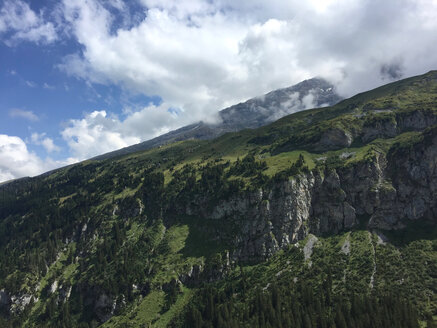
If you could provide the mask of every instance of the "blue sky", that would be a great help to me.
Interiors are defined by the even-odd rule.
[[[59,145],[59,151],[51,152],[52,159],[61,160],[69,156],[68,148],[59,132],[67,124],[69,119],[82,116],[84,113],[96,110],[104,110],[122,115],[122,109],[131,103],[135,106],[146,106],[150,103],[159,104],[160,98],[138,94],[134,95],[126,95],[118,85],[88,84],[84,81],[68,75],[57,68],[65,56],[80,49],[80,45],[72,39],[59,46],[51,45],[42,47],[32,43],[21,43],[14,47],[9,47],[0,43],[0,58],[2,73],[0,80],[0,107],[4,118],[0,122],[0,132],[9,135],[17,135],[25,139],[30,139],[33,133],[45,133],[53,139],[55,145]],[[45,157],[47,152],[43,146],[28,142],[28,148],[39,156]]]
[[[281,1],[181,0],[62,0],[1,0],[0,9],[0,182],[27,175],[33,176],[54,168],[149,139],[173,129],[200,120],[216,122],[218,110],[248,98],[316,76],[322,76],[333,83],[344,97],[397,79],[426,72],[437,67],[437,58],[431,55],[437,52],[437,0],[354,0],[346,2],[338,0]]]

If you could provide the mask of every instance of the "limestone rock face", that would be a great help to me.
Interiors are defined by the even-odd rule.
[[[342,148],[349,147],[353,141],[353,137],[351,133],[347,131],[340,129],[334,128],[328,130],[322,135],[321,139],[316,147],[315,146],[316,150],[329,150]]]
[[[382,201],[380,207],[373,213],[369,225],[386,229],[403,227],[408,220],[412,221],[422,219],[434,220],[437,216],[437,136],[430,132],[425,135],[423,142],[414,147],[409,147],[390,154],[388,164],[387,170],[390,174],[392,184],[391,188],[381,188],[381,197]]]
[[[396,136],[398,133],[398,126],[396,121],[390,121],[383,121],[382,122],[378,121],[373,125],[364,125],[361,137],[364,142],[369,142],[377,138],[392,137]]]
[[[373,158],[321,172],[315,171],[300,174],[266,188],[233,196],[228,199],[215,202],[213,206],[207,197],[198,197],[185,207],[185,214],[198,216],[206,220],[222,221],[221,227],[229,227],[229,229],[218,229],[214,233],[216,240],[232,245],[231,258],[245,261],[260,260],[267,258],[283,247],[303,239],[310,233],[316,235],[330,234],[351,229],[357,225],[359,217],[365,219],[369,228],[387,230],[403,228],[408,221],[426,219],[434,221],[437,215],[437,138],[431,132],[418,146],[392,151],[387,154],[376,152]]]
[[[422,131],[428,127],[437,124],[437,117],[433,112],[419,109],[415,111],[394,113],[390,110],[377,110],[369,111],[362,115],[365,117],[375,114],[385,113],[390,112],[391,116],[372,120],[371,118],[364,122],[362,126],[356,127],[352,126],[336,127],[329,128],[322,133],[319,141],[313,147],[315,151],[319,151],[336,150],[348,147],[357,139],[361,142],[368,143],[378,138],[392,138],[402,133],[410,131]]]
[[[31,302],[35,300],[34,296],[33,296],[29,294],[21,294],[17,295],[12,295],[10,299],[11,300],[10,311],[11,314],[18,314],[24,311],[24,310]]]

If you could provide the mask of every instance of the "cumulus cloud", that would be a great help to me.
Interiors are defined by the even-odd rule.
[[[97,2],[64,1],[66,18],[72,25],[78,41],[85,46],[86,51],[68,56],[61,67],[69,73],[95,83],[113,83],[121,85],[129,91],[151,95],[158,95],[172,106],[188,111],[193,120],[203,116],[205,118],[218,109],[226,100],[234,101],[231,89],[244,74],[238,58],[238,40],[244,36],[244,27],[238,22],[226,21],[226,17],[219,13],[212,15],[191,18],[192,23],[180,20],[167,11],[156,8],[152,8],[147,11],[147,17],[138,25],[129,29],[119,29],[115,35],[110,33],[112,17],[107,9]],[[228,93],[228,98],[221,97],[224,92]],[[89,30],[93,30],[92,38]]]
[[[37,174],[41,171],[40,167],[42,166],[39,158],[33,153],[29,152],[25,143],[21,138],[7,135],[0,135],[0,179],[4,180],[27,175],[33,175]]]
[[[371,1],[357,0],[348,2],[311,0],[307,2],[297,1],[264,1],[238,2],[226,0],[208,1],[195,0],[177,1],[141,0],[146,16],[135,26],[114,29],[115,16],[105,1],[64,0],[63,7],[66,22],[71,25],[74,37],[83,46],[83,50],[66,57],[61,67],[68,73],[94,83],[117,84],[132,92],[161,96],[168,104],[178,108],[195,120],[208,118],[223,107],[276,88],[290,85],[314,76],[322,76],[336,83],[343,95],[347,96],[381,84],[386,80],[421,73],[437,66],[437,59],[427,54],[436,52],[437,5],[436,1],[406,0]],[[392,66],[400,61],[402,65]]]
[[[2,182],[13,179],[26,176],[33,176],[58,167],[76,162],[77,160],[72,157],[62,161],[56,161],[49,158],[44,160],[39,157],[33,152],[29,151],[24,141],[19,137],[0,134],[0,182]]]
[[[134,112],[129,112],[122,118],[103,110],[86,113],[82,119],[71,119],[61,133],[63,138],[76,158],[84,159],[125,147],[157,136],[167,132],[177,127],[181,124],[189,124],[188,118],[179,118],[180,112],[177,110],[169,110],[168,105],[164,103],[159,106],[150,105]]]
[[[13,118],[21,118],[26,119],[32,121],[38,121],[39,119],[39,117],[32,111],[28,111],[17,108],[16,108],[9,110],[9,116]]]
[[[35,13],[26,2],[19,0],[12,1],[6,0],[0,10],[0,36],[7,45],[11,46],[21,41],[28,41],[45,44],[53,42],[57,39],[57,34],[53,22],[45,22],[42,13]]]
[[[126,136],[122,134],[120,121],[116,118],[107,117],[106,111],[95,111],[85,115],[84,119],[74,119],[70,120],[68,125],[61,133],[74,155],[81,159],[87,158],[127,146],[131,144],[137,143],[141,140],[137,137]]]
[[[31,138],[31,142],[36,145],[43,146],[48,153],[57,152],[61,150],[59,146],[55,145],[52,139],[46,136],[46,133],[40,133],[42,134],[36,133],[32,133]]]

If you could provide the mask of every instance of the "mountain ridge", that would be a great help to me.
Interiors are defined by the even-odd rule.
[[[312,78],[289,87],[273,90],[262,96],[255,97],[219,111],[220,123],[214,124],[205,123],[201,121],[177,129],[143,142],[91,158],[94,160],[100,160],[123,155],[156,147],[173,142],[194,139],[206,140],[215,138],[225,133],[237,131],[248,128],[258,128],[288,114],[312,107],[317,107],[333,105],[342,99],[335,91],[335,86],[321,78]]]

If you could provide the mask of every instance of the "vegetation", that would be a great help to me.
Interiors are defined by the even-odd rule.
[[[222,203],[262,190],[269,190],[278,183],[310,174],[314,175],[373,161],[381,154],[390,159],[401,157],[421,144],[428,143],[437,135],[437,86],[436,71],[426,75],[397,82],[348,99],[333,107],[299,112],[259,129],[227,134],[213,141],[186,141],[103,161],[88,161],[33,178],[22,179],[0,186],[0,327],[129,327],[400,327],[434,327],[437,313],[437,233],[435,225],[421,226],[416,222],[397,232],[384,232],[390,242],[382,242],[377,234],[366,230],[365,224],[336,235],[320,236],[308,260],[303,253],[305,240],[281,250],[266,260],[243,261],[231,256],[236,247],[234,221],[204,219],[194,214],[200,211],[208,213]],[[337,136],[351,136],[350,144],[338,143],[329,135],[334,129]],[[429,123],[428,128],[410,125],[411,118],[416,116]],[[389,191],[394,187],[387,181],[380,186]],[[348,244],[348,252],[342,250]]]

